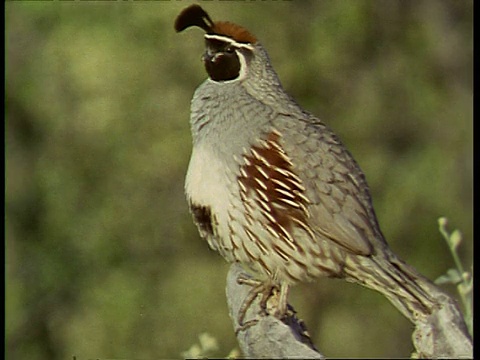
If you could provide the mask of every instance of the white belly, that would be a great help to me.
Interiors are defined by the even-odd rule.
[[[185,183],[185,191],[190,203],[200,206],[204,206],[210,208],[211,214],[214,214],[217,225],[216,231],[220,237],[228,235],[228,217],[229,195],[227,183],[227,168],[218,158],[213,151],[202,145],[197,145],[192,152]],[[218,251],[218,244],[212,244],[209,238],[210,246]]]
[[[221,214],[226,212],[228,203],[227,198],[228,196],[226,182],[226,166],[223,165],[211,150],[207,150],[205,146],[200,145],[195,147],[192,153],[186,177],[185,189],[188,196],[195,196],[192,200],[200,204],[212,207],[215,213]]]

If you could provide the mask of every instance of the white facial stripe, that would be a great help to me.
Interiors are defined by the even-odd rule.
[[[208,39],[218,40],[221,41],[226,42],[235,46],[235,47],[249,49],[247,50],[253,51],[254,49],[253,45],[238,42],[226,36],[213,34],[205,34],[205,38]]]
[[[246,76],[247,70],[247,64],[245,58],[243,54],[239,52],[237,52],[237,55],[239,59],[240,63],[240,71],[239,75],[237,79],[239,80],[243,80]]]

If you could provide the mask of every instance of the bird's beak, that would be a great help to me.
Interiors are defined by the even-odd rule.
[[[221,53],[217,52],[213,52],[209,49],[207,49],[203,55],[202,57],[202,61],[207,62],[215,63],[222,55]]]

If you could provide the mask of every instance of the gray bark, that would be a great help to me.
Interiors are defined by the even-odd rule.
[[[239,330],[238,319],[238,312],[243,302],[250,290],[250,286],[238,284],[237,279],[240,274],[248,276],[239,264],[233,264],[228,272],[226,293],[229,309],[239,345],[244,356],[248,358],[308,358],[323,359],[324,357],[314,345],[302,321],[297,318],[293,309],[289,304],[289,315],[283,322],[267,314],[259,315],[261,311],[259,300],[255,300],[247,311],[245,320],[258,319],[257,323],[243,330]],[[455,301],[439,290],[435,295],[440,305],[439,309],[422,322],[417,322],[412,337],[416,352],[415,357],[426,358],[473,358],[473,350],[472,341],[460,311]]]

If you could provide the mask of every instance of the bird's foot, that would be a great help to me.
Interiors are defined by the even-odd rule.
[[[238,313],[238,317],[237,320],[239,327],[236,331],[236,333],[243,331],[258,323],[259,319],[257,318],[245,322],[245,317],[248,310],[259,294],[261,295],[260,302],[260,310],[259,315],[264,316],[271,315],[281,320],[286,316],[287,310],[287,305],[288,285],[284,284],[279,286],[268,282],[264,282],[244,276],[240,276],[237,280],[238,284],[251,286],[251,290],[243,302]]]

